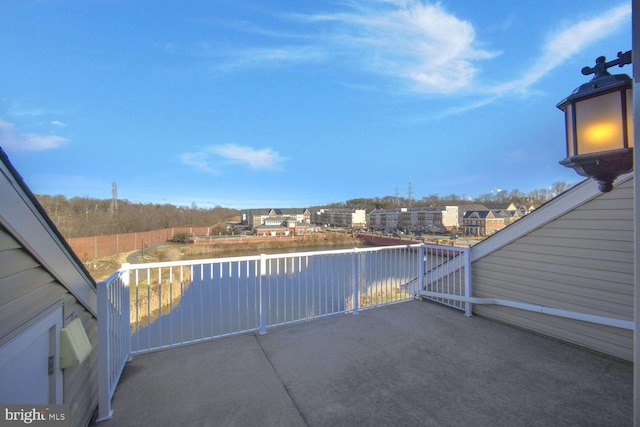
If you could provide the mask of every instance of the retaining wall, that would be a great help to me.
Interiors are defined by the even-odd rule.
[[[66,240],[78,257],[83,261],[90,259],[94,259],[118,254],[122,252],[128,252],[163,243],[171,240],[176,233],[188,233],[192,236],[208,236],[210,232],[210,227],[177,227],[171,228],[140,232],[110,235],[95,236],[76,238],[70,238]]]

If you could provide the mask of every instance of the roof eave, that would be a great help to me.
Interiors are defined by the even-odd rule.
[[[0,198],[2,202],[0,206],[0,222],[25,249],[53,276],[75,296],[77,300],[95,316],[97,316],[97,297],[96,284],[80,260],[75,254],[20,175],[10,162],[7,155],[0,146]]]

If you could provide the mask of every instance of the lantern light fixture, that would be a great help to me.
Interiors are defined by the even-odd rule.
[[[618,58],[607,63],[604,55],[596,59],[595,67],[584,67],[581,73],[585,75],[595,74],[592,80],[580,86],[571,95],[556,104],[565,114],[567,157],[559,162],[564,166],[572,168],[581,176],[591,177],[598,182],[600,192],[607,192],[613,190],[613,181],[620,175],[633,170],[633,88],[632,79],[626,74],[612,75],[606,70],[616,65],[621,67],[632,62],[632,50],[624,53],[618,51]]]

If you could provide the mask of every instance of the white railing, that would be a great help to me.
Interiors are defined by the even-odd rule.
[[[432,290],[469,296],[468,250],[420,244],[402,246],[380,247],[187,261],[140,264],[127,264],[99,286],[99,342],[100,396],[99,421],[111,417],[110,401],[125,363],[131,355],[252,331],[264,334],[269,327],[308,320],[340,313],[357,313],[363,309],[409,300],[426,291]],[[440,298],[435,300],[463,309],[471,310],[469,304]]]
[[[471,316],[472,308],[470,301],[458,297],[471,297],[470,248],[447,247],[436,245],[423,245],[424,273],[419,276],[423,279],[423,283],[419,286],[420,290],[419,294],[426,298],[455,308],[464,311],[467,316]]]
[[[107,420],[112,417],[111,400],[125,364],[131,357],[130,341],[129,308],[129,285],[126,264],[122,269],[114,273],[106,281],[97,284],[98,298],[98,343],[99,407],[97,421]]]
[[[131,288],[131,353],[140,353],[255,330],[265,333],[268,327],[312,319],[339,313],[356,312],[360,309],[410,299],[417,294],[418,249],[420,245],[310,252],[135,265],[129,265]]]

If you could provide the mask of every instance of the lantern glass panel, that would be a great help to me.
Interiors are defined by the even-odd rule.
[[[626,92],[627,121],[628,143],[628,147],[631,148],[634,146],[634,129],[633,106],[633,89],[627,89]]]
[[[567,144],[567,156],[570,157],[575,155],[574,148],[573,122],[572,112],[573,110],[572,104],[568,104],[565,111],[565,120]]]
[[[576,127],[577,131],[578,155],[598,152],[619,149],[624,147],[622,126],[622,110],[621,103],[622,101],[620,92],[614,92],[580,101],[575,103],[576,113]]]

